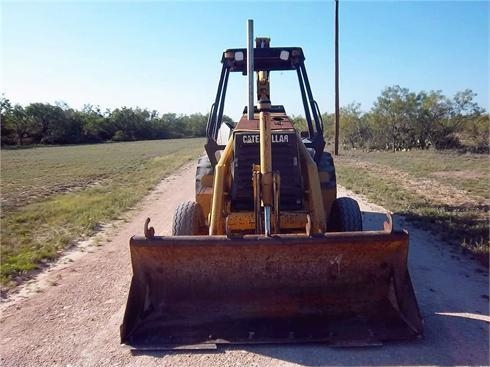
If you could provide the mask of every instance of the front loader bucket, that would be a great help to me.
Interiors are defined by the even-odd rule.
[[[330,233],[319,237],[308,237],[304,235],[258,236],[246,236],[242,238],[229,238],[222,236],[132,237],[130,241],[133,276],[121,333],[121,342],[137,349],[171,349],[175,347],[208,348],[224,343],[324,342],[339,346],[375,345],[390,340],[410,339],[422,335],[422,323],[407,268],[408,236],[406,232],[375,232]]]

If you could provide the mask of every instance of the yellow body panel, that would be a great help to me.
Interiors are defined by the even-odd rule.
[[[253,218],[249,218],[249,214],[235,213],[231,211],[229,193],[231,185],[231,176],[230,167],[232,163],[233,155],[234,137],[232,137],[227,144],[216,167],[212,187],[206,187],[196,194],[196,200],[200,205],[208,222],[210,235],[222,235],[227,233],[227,216],[233,215],[228,226],[228,230],[246,231],[251,230],[250,223],[254,223]],[[306,214],[309,215],[311,233],[324,233],[326,229],[326,220],[332,204],[336,197],[336,189],[321,189],[321,182],[326,182],[330,179],[327,172],[319,172],[316,164],[299,138],[298,140],[300,160],[302,167],[305,189],[305,205],[304,212],[293,217],[289,215],[285,215],[284,229],[303,229],[306,234],[304,219]],[[202,181],[204,186],[211,176],[204,176]],[[281,212],[281,228],[275,233],[280,233],[283,226],[283,217]],[[250,175],[252,178],[252,166]],[[248,224],[236,224],[245,222]],[[270,141],[268,146],[270,152]],[[267,169],[271,169],[268,164]]]
[[[228,215],[226,222],[226,233],[241,232],[249,232],[255,229],[255,217],[253,212],[235,212]],[[296,230],[293,232],[301,233],[305,233],[305,229],[308,222],[308,214],[304,212],[280,212],[280,223],[282,232],[291,232],[291,230]]]
[[[230,139],[227,144],[215,168],[214,185],[213,184],[214,190],[212,201],[212,208],[209,223],[209,235],[216,235],[225,234],[225,216],[226,218],[228,204],[225,199],[225,192],[227,192],[229,188],[228,181],[230,177],[230,165],[233,153],[233,139]]]
[[[326,221],[325,210],[323,204],[323,199],[320,185],[320,181],[317,166],[313,159],[306,150],[305,146],[301,143],[299,143],[300,160],[301,160],[303,167],[303,172],[307,172],[303,176],[306,182],[305,185],[308,211],[311,219],[311,233],[324,233],[326,230]]]

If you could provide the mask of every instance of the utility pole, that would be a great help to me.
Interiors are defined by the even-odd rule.
[[[339,0],[335,0],[335,62],[335,123],[334,146],[334,153],[337,157],[339,154],[339,128],[340,121],[339,96],[339,24],[338,20],[339,4]]]

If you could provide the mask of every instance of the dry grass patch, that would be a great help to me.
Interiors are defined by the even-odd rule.
[[[489,247],[489,210],[490,196],[489,192],[490,166],[487,155],[464,154],[430,151],[414,151],[410,152],[377,152],[371,153],[345,152],[335,160],[339,184],[362,194],[393,211],[403,214],[407,219],[415,221],[426,228],[432,230],[448,242],[457,243],[465,250],[469,251],[488,265]]]
[[[1,158],[2,170],[1,261],[1,284],[8,287],[23,280],[30,271],[41,266],[43,262],[56,258],[63,250],[81,239],[94,234],[101,224],[121,216],[161,180],[186,162],[196,159],[203,151],[203,139],[182,139],[61,147],[49,147],[15,150],[3,150]]]

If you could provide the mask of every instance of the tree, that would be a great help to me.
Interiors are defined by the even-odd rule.
[[[5,143],[9,143],[9,136],[11,132],[8,126],[7,121],[8,117],[11,112],[12,107],[10,101],[6,98],[4,94],[2,94],[0,98],[0,129],[1,141],[2,145]]]
[[[420,91],[417,97],[419,102],[417,116],[414,121],[415,125],[416,147],[423,149],[427,149],[434,144],[436,145],[443,135],[444,137],[447,133],[443,127],[446,120],[450,117],[451,109],[451,102],[439,91],[431,91],[428,93],[424,91]]]
[[[291,121],[295,129],[300,132],[308,132],[308,127],[306,119],[302,116],[301,115],[297,116],[292,115],[294,116],[292,116],[292,121]]]
[[[7,117],[6,123],[7,123],[11,130],[13,130],[16,136],[16,140],[18,145],[23,145],[23,139],[27,137],[31,133],[35,130],[35,123],[31,117],[27,114],[23,107],[19,105],[15,105],[11,112]]]
[[[174,113],[166,113],[162,115],[161,120],[162,125],[164,126],[167,132],[167,137],[170,138],[181,138],[185,136],[183,126],[179,122],[180,117],[178,116]]]
[[[198,114],[193,114],[190,116],[192,129],[191,129],[193,138],[194,137],[202,137],[206,135],[206,129],[207,121],[208,119],[206,115],[202,115],[201,113],[196,113]],[[229,124],[234,125],[232,119],[225,115],[222,118],[222,122],[225,123]]]
[[[465,128],[468,140],[468,144],[469,150],[478,153],[484,153],[488,154],[490,150],[490,115],[482,113],[478,116],[474,118],[467,121]]]
[[[466,90],[456,93],[452,100],[444,96],[440,91],[423,92],[419,92],[421,103],[418,119],[419,133],[420,131],[419,140],[423,143],[422,140],[424,138],[437,149],[446,149],[457,148],[461,146],[459,134],[466,129],[480,116],[483,111],[473,99],[477,95],[467,88]]]
[[[123,108],[118,108],[111,112],[109,118],[110,128],[112,131],[111,139],[119,141],[131,141],[145,138],[146,137],[144,124],[146,119],[149,115],[148,111],[144,110],[128,108],[129,107],[121,107]]]
[[[76,111],[76,113],[81,122],[82,133],[84,142],[89,142],[93,143],[102,142],[108,140],[112,137],[107,131],[106,120],[102,114],[98,106],[95,107],[87,104],[83,107],[81,111]]]
[[[10,100],[8,98],[7,99],[3,93],[2,96],[0,98],[0,111],[2,119],[3,121],[4,116],[8,114],[12,108]]]
[[[28,105],[25,110],[28,116],[36,122],[38,129],[37,136],[36,137],[39,143],[44,144],[53,144],[63,142],[63,136],[65,133],[65,121],[66,121],[63,109],[57,106],[43,103],[33,103]]]
[[[351,148],[366,148],[372,139],[372,132],[367,120],[362,113],[360,103],[352,103],[347,106],[340,109],[340,136],[341,134],[343,144],[348,146]]]
[[[471,90],[466,88],[466,90],[458,92],[455,95],[452,102],[452,113],[453,117],[476,117],[485,111],[472,99],[478,95]]]
[[[324,113],[321,115],[324,126],[324,136],[327,142],[327,144],[334,144],[335,130],[335,114],[333,113]]]
[[[416,120],[417,110],[417,95],[405,88],[395,85],[384,89],[375,103],[371,112],[376,121],[380,126],[377,128],[385,128],[384,134],[377,137],[384,140],[377,143],[389,147],[394,151],[398,149],[405,148],[413,145],[415,140],[412,121]]]
[[[64,112],[64,119],[62,123],[62,128],[57,138],[57,143],[64,144],[78,144],[84,142],[85,140],[83,127],[84,121],[80,112],[75,110],[71,108],[67,108]]]

